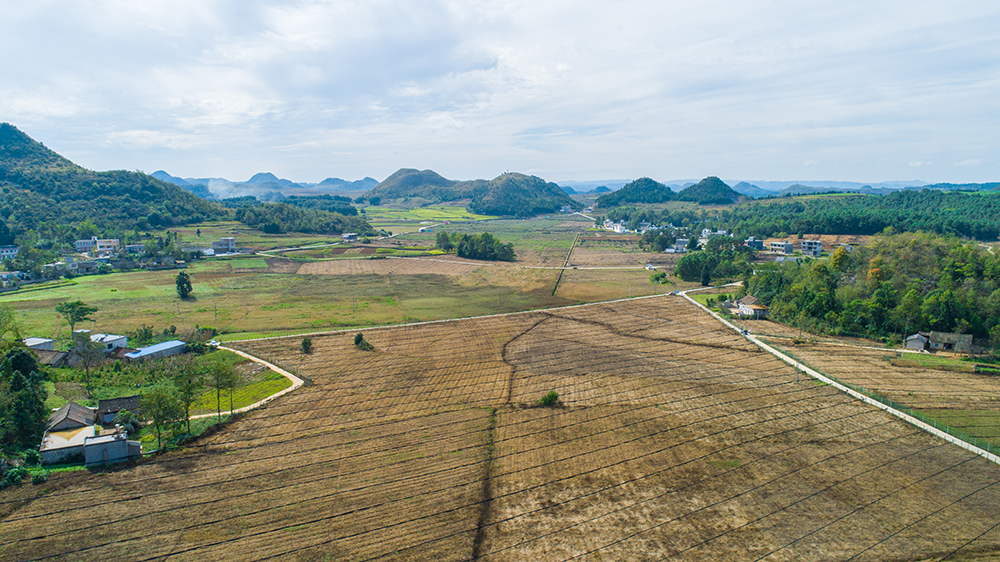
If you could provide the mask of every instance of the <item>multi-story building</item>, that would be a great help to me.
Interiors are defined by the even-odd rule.
[[[120,247],[120,243],[119,239],[99,239],[95,236],[88,240],[77,240],[74,245],[77,252],[82,253],[90,252],[99,254],[108,253],[117,253]]]
[[[775,253],[792,254],[794,250],[792,242],[783,241],[778,242],[771,242],[769,245],[769,250]]]
[[[800,243],[800,248],[803,256],[807,256],[820,257],[822,250],[822,241],[818,240],[802,240]]]

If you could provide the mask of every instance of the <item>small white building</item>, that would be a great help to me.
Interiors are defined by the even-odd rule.
[[[343,233],[342,236],[342,240],[346,242],[351,241],[357,241],[358,239],[358,234],[356,233]]]
[[[23,340],[23,341],[26,346],[31,349],[37,350],[54,351],[54,344],[55,340],[51,339],[30,337]]]
[[[5,259],[12,259],[18,254],[19,248],[18,246],[0,246],[0,260]]]
[[[99,333],[97,334],[91,334],[90,337],[91,341],[101,344],[105,353],[110,353],[119,348],[127,348],[127,336]]]

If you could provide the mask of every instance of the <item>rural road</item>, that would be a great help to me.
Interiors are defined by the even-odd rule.
[[[698,288],[680,292],[684,298],[728,327],[741,334],[752,343],[798,370],[859,400],[889,413],[924,431],[978,455],[996,464],[1000,464],[1000,456],[989,452],[951,435],[914,417],[846,386],[806,366],[758,339],[750,333],[746,333],[738,327],[693,299],[686,293],[699,290]]]
[[[303,385],[304,381],[287,371],[268,362],[241,351],[219,345],[218,349],[229,351],[264,366],[285,377],[292,382],[291,386],[265,398],[259,402],[234,410],[233,413],[241,413],[249,411],[288,393],[293,391]],[[191,419],[213,417],[219,414],[215,413],[211,413],[191,416]]]

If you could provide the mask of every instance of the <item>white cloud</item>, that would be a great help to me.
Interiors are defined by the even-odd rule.
[[[306,182],[333,175],[383,177],[402,166],[434,168],[458,178],[483,177],[507,168],[561,177],[699,177],[707,175],[782,177],[806,164],[819,177],[865,180],[903,176],[914,163],[955,162],[949,169],[935,168],[936,180],[983,181],[1000,176],[1000,166],[990,158],[1000,118],[993,102],[1000,87],[1000,4],[970,0],[960,10],[936,2],[880,0],[866,3],[778,1],[766,4],[724,0],[708,3],[672,3],[628,0],[614,3],[428,0],[405,3],[384,0],[352,1],[98,0],[87,4],[23,3],[6,7],[0,26],[0,47],[19,56],[0,59],[6,87],[0,86],[0,116],[91,168],[166,169],[176,175],[245,177],[264,169]]]

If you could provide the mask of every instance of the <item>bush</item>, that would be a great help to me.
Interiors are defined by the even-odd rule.
[[[361,350],[368,351],[375,348],[368,342],[364,340],[362,333],[357,333],[354,339],[354,345]]]
[[[2,481],[0,481],[0,489],[20,483],[25,477],[29,475],[29,471],[24,466],[17,466],[8,470]]]
[[[40,461],[40,454],[38,450],[30,449],[24,452],[24,457],[25,463],[32,465],[38,465]]]
[[[304,338],[301,343],[302,352],[308,354],[312,352],[312,343],[310,338]]]
[[[555,390],[551,390],[541,398],[539,402],[541,406],[545,407],[549,407],[553,406],[557,404],[559,400],[559,395]]]

